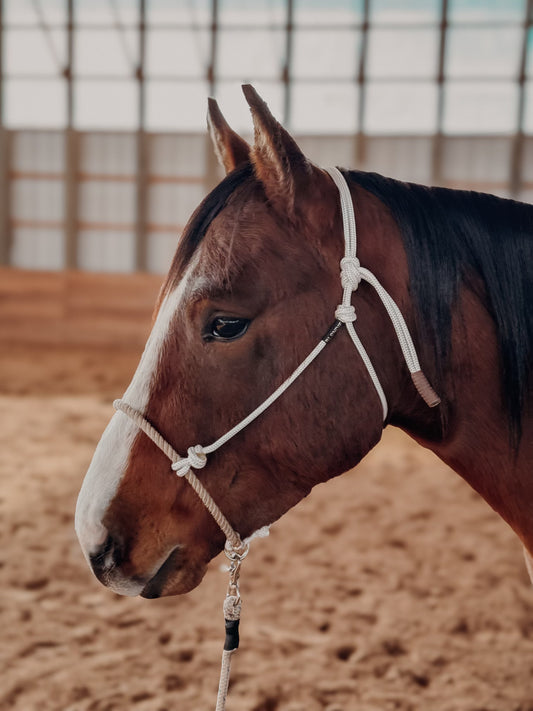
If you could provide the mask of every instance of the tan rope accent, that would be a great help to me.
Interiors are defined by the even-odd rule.
[[[223,650],[219,686],[215,711],[224,711],[228,692],[231,668],[231,660],[232,656],[236,650]]]
[[[232,527],[213,499],[190,467],[184,476],[223,532],[234,549],[239,550],[243,548],[243,543],[240,536]],[[141,413],[123,400],[115,400],[113,406],[116,410],[120,411],[133,421],[173,463],[179,462],[183,459],[166,440],[145,418]]]
[[[420,395],[429,407],[434,407],[440,404],[441,400],[430,384],[425,375],[421,370],[411,373],[411,377],[414,385]]]

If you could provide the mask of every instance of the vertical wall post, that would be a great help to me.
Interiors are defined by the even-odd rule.
[[[437,75],[437,121],[436,130],[433,139],[432,151],[431,180],[433,184],[440,185],[444,182],[443,167],[443,153],[444,147],[443,124],[445,99],[444,95],[445,73],[446,44],[448,28],[448,0],[442,0],[441,5],[438,64]]]
[[[78,212],[79,190],[80,138],[74,127],[73,57],[74,47],[74,0],[67,0],[67,64],[64,70],[64,76],[66,81],[67,103],[67,123],[65,135],[64,197],[65,201],[64,226],[65,258],[65,266],[69,269],[74,269],[78,267]]]
[[[136,77],[138,84],[138,126],[136,134],[136,204],[135,227],[135,266],[138,271],[147,271],[148,265],[147,222],[148,197],[147,193],[148,177],[149,170],[148,139],[145,128],[146,122],[145,60],[146,50],[146,0],[139,0],[139,61],[136,72]]]
[[[294,18],[293,9],[293,0],[286,0],[286,25],[285,48],[285,61],[283,69],[282,79],[284,86],[284,99],[283,120],[285,127],[290,127],[292,117],[291,114],[291,89],[292,85],[291,80],[292,67],[293,45]]]
[[[5,128],[4,121],[4,79],[3,74],[4,70],[3,63],[4,33],[4,1],[0,0],[0,265],[8,265],[10,262],[12,237],[11,233],[10,194],[11,146],[11,133]]]
[[[521,50],[520,65],[518,79],[518,98],[516,131],[512,140],[510,161],[509,184],[509,189],[510,195],[514,198],[519,198],[523,184],[523,163],[525,104],[526,76],[528,49],[529,30],[533,25],[533,0],[527,0],[523,25],[523,38]]]
[[[218,0],[211,0],[210,52],[207,76],[210,96],[215,96],[217,70],[216,66],[217,58],[218,28]],[[204,188],[207,193],[219,182],[219,169],[215,154],[211,142],[210,138],[206,133],[205,175],[204,173]]]
[[[358,168],[365,166],[366,160],[366,139],[364,131],[364,121],[366,101],[366,74],[370,21],[370,0],[364,0],[363,9],[363,19],[361,27],[361,45],[356,80],[359,91],[357,115],[357,131],[355,136],[354,153],[355,166]]]

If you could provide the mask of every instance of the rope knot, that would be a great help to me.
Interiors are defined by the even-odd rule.
[[[193,447],[189,447],[187,451],[187,457],[179,459],[172,463],[171,467],[179,477],[185,476],[191,468],[200,469],[206,466],[207,461],[207,457],[201,445],[196,445]]]
[[[361,280],[360,265],[359,259],[356,257],[344,257],[340,263],[341,270],[340,274],[341,282],[343,288],[355,291],[358,287]]]
[[[239,620],[241,614],[242,604],[240,596],[232,595],[227,595],[224,601],[223,608],[223,612],[225,620]]]
[[[343,323],[350,323],[355,321],[357,317],[355,312],[355,308],[350,304],[339,304],[335,312],[335,318],[339,321]]]

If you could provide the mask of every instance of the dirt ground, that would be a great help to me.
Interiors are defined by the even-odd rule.
[[[242,590],[244,598],[241,647],[235,658],[228,711],[533,711],[533,592],[526,574],[519,543],[507,526],[454,473],[400,432],[391,430],[357,469],[321,487],[274,526],[269,539],[256,541],[243,569]],[[112,411],[110,401],[124,391],[140,353],[87,348],[9,347],[5,342],[0,348],[0,708],[21,711],[206,711],[214,708],[223,633],[221,607],[227,579],[220,571],[221,558],[213,562],[203,584],[188,596],[158,600],[121,598],[102,587],[89,573],[74,534],[73,517],[77,492],[97,441]]]

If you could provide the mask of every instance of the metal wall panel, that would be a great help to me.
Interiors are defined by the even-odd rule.
[[[25,268],[52,269],[62,269],[65,264],[65,253],[63,231],[63,223],[65,210],[63,177],[65,153],[64,148],[64,133],[55,131],[25,131],[14,133],[12,147],[10,199],[10,217],[12,228],[12,239],[11,260],[14,266]]]
[[[135,184],[131,181],[126,182],[110,181],[86,180],[80,184],[79,220],[83,223],[88,222],[99,224],[116,224],[133,227],[135,216]]]
[[[364,141],[364,162],[361,168],[368,171],[377,172],[387,176],[403,180],[428,184],[432,183],[432,160],[433,140],[429,137],[366,137]]]
[[[177,229],[175,232],[148,232],[148,253],[147,268],[150,273],[159,274],[163,274],[167,272],[170,266],[172,259],[177,247],[179,236]]]
[[[76,231],[78,236],[78,265],[85,270],[129,272],[136,269],[137,167],[135,134],[80,133],[80,153],[77,177]],[[64,223],[66,210],[64,173],[65,136],[62,132],[23,131],[14,133],[11,173],[11,220],[13,240],[11,259],[13,265],[26,268],[59,269],[65,267]],[[147,206],[145,232],[147,251],[146,268],[153,272],[166,272],[171,261],[181,230],[206,193],[207,173],[213,170],[209,143],[204,133],[182,135],[174,134],[148,135],[146,184]],[[434,183],[434,139],[430,137],[305,136],[296,138],[305,153],[317,164],[361,168],[397,178],[428,184]],[[442,141],[441,182],[451,187],[471,188],[505,196],[509,194],[510,163],[514,137],[445,137]],[[533,137],[525,137],[521,145],[522,188],[519,199],[533,202]]]
[[[533,137],[524,138],[523,144],[522,165],[522,175],[524,182],[532,184],[531,189],[533,189]]]
[[[16,267],[26,269],[59,270],[64,268],[64,242],[62,229],[13,227],[13,245],[11,257],[11,264]]]
[[[64,169],[65,153],[65,144],[64,133],[60,131],[27,131],[16,131],[13,136],[13,151],[12,158],[14,171],[52,173],[62,173]]]
[[[206,167],[206,150],[207,142],[205,134],[158,134],[150,136],[151,174],[158,176],[192,176],[203,179]]]
[[[80,229],[78,240],[78,254],[80,267],[90,271],[113,272],[131,272],[135,270],[135,253],[134,236],[131,231],[124,231]]]
[[[354,165],[355,146],[356,140],[354,136],[307,136],[296,137],[296,141],[308,158],[318,165],[323,167],[332,166],[339,166],[353,169]]]
[[[64,210],[64,193],[62,181],[50,180],[20,178],[13,181],[11,191],[12,200],[11,209],[12,218],[16,221],[52,221],[61,224],[63,220]]]
[[[202,183],[187,183],[177,184],[171,183],[154,183],[149,186],[148,193],[149,197],[148,218],[149,224],[174,225],[177,231],[181,230],[194,210],[204,197],[206,192]]]
[[[80,167],[81,173],[113,175],[123,175],[134,176],[136,171],[136,143],[134,134],[122,133],[86,133],[82,135],[81,146]]]
[[[135,244],[136,190],[135,177],[137,165],[135,134],[103,133],[86,133],[81,136],[78,217],[78,264],[80,268],[96,271],[132,271],[135,267]]]
[[[463,187],[479,185],[479,189],[490,189],[490,183],[503,189],[509,180],[509,169],[512,145],[510,137],[473,137],[448,137],[444,138],[443,163],[443,176],[447,182]]]

